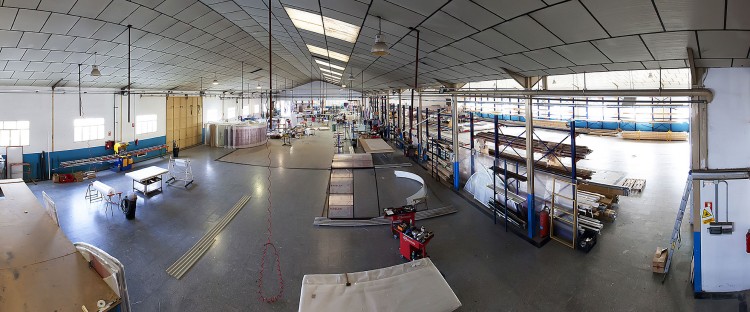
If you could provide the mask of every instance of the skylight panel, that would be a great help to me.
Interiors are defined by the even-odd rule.
[[[320,15],[320,14],[308,12],[287,7],[284,8],[295,26],[299,29],[307,30],[313,32],[334,38],[343,40],[351,43],[355,43],[361,27],[331,18]]]
[[[335,59],[344,62],[348,62],[349,58],[349,56],[322,48],[315,46],[309,45],[308,43],[307,47],[311,53],[326,57],[327,58]]]
[[[333,69],[342,70],[342,72],[345,68],[344,67],[333,64],[330,63],[322,60],[316,59],[315,60],[316,62],[321,65],[332,68]]]
[[[320,70],[330,74],[332,74],[336,76],[342,76],[342,73],[337,72],[323,68],[320,68]]]

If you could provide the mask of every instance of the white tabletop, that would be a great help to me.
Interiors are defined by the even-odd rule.
[[[169,172],[168,170],[163,168],[154,166],[150,166],[150,167],[127,173],[126,176],[131,178],[136,181],[142,181],[161,175],[165,174]]]

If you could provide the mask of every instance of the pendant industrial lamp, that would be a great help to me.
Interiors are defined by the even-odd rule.
[[[218,85],[219,83],[217,79],[216,78],[216,72],[215,74],[215,78],[212,83],[214,85]]]
[[[371,50],[371,54],[377,56],[384,56],[389,54],[388,47],[384,39],[384,35],[382,33],[381,18],[382,17],[378,16],[378,20],[379,26],[378,33],[375,38],[375,43],[372,48]]]
[[[352,84],[351,81],[352,81],[356,78],[353,75],[352,69],[351,71],[350,69],[350,73],[347,79],[349,82],[350,80],[350,85]]]
[[[101,73],[96,64],[96,51],[95,53],[95,61],[93,65],[92,64],[92,69],[90,75],[96,77],[102,76],[101,75]]]

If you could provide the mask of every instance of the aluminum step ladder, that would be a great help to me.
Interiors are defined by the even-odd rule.
[[[680,233],[681,225],[683,218],[691,196],[693,182],[691,173],[689,174],[685,185],[683,194],[673,230],[670,244],[668,248],[668,254],[665,266],[664,279],[663,277],[662,284],[666,278],[669,271],[671,262],[675,249],[681,245],[681,237]]]

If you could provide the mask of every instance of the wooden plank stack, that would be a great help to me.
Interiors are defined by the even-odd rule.
[[[538,171],[550,173],[568,177],[570,177],[570,173],[569,169],[564,168],[550,165],[548,162],[542,159],[537,161],[536,162],[535,170]],[[502,152],[498,157],[509,161],[518,163],[525,166],[526,159],[520,156],[506,152]],[[590,180],[594,172],[595,171],[578,167],[576,169],[576,176],[581,179]],[[494,149],[488,149],[489,155],[494,156],[495,152]]]
[[[623,131],[621,135],[623,139],[638,140],[670,141],[687,141],[689,136],[688,132],[670,132],[672,131],[664,132],[636,131]]]

